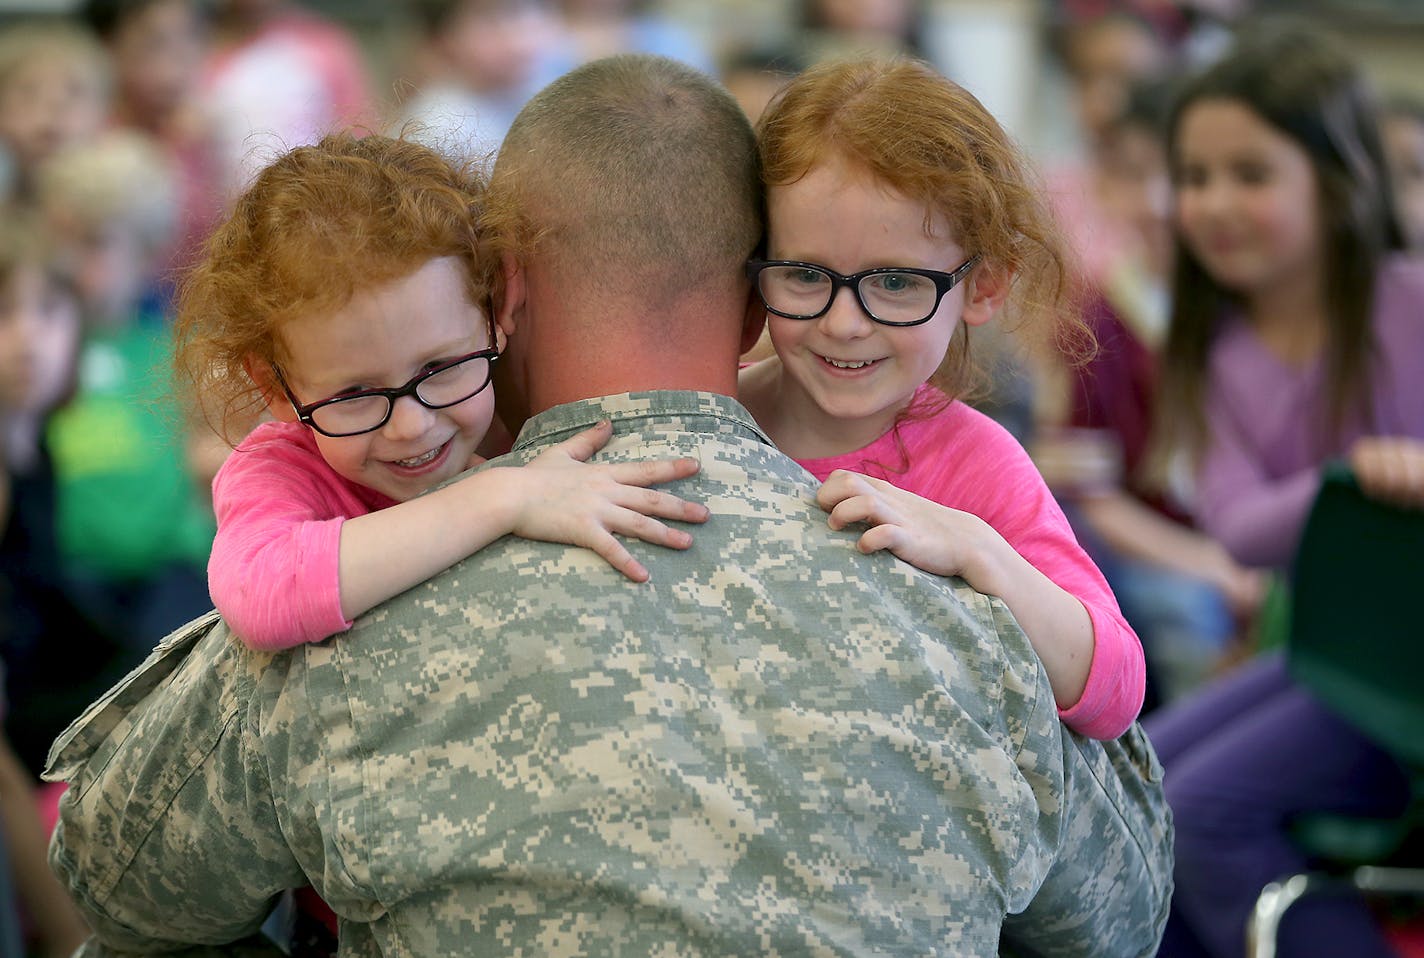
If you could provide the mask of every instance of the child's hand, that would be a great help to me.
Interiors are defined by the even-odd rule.
[[[650,575],[614,535],[621,534],[671,548],[687,549],[693,540],[687,532],[669,527],[652,517],[699,523],[709,518],[706,507],[646,487],[690,476],[701,468],[696,459],[667,459],[591,465],[584,461],[605,445],[612,433],[612,425],[605,421],[543,452],[515,474],[514,485],[518,492],[512,532],[524,538],[566,543],[590,548],[629,578],[642,583]]]
[[[857,540],[860,551],[867,554],[885,550],[929,573],[963,577],[976,591],[1000,596],[1004,551],[1013,549],[988,523],[970,513],[955,510],[899,488],[888,482],[845,470],[835,470],[818,492],[817,504],[829,513],[829,527],[839,530],[859,521],[871,527]]]
[[[1350,449],[1349,463],[1363,492],[1370,497],[1408,508],[1424,508],[1424,442],[1406,437],[1366,437],[1356,441]]]

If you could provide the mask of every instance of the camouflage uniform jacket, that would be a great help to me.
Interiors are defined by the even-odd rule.
[[[606,416],[616,432],[599,459],[696,455],[702,472],[671,487],[713,512],[685,554],[631,542],[653,580],[632,584],[589,551],[508,537],[367,615],[339,637],[276,654],[248,650],[212,615],[168,637],[142,668],[84,714],[54,746],[51,775],[72,782],[50,858],[100,936],[88,954],[158,953],[250,935],[281,890],[310,881],[342,918],[342,955],[995,955],[1010,912],[1005,947],[1046,954],[1149,955],[1164,917],[1170,864],[1155,763],[1141,737],[1096,744],[1065,732],[1034,652],[1004,606],[954,580],[924,574],[887,554],[859,555],[851,532],[832,532],[814,502],[815,480],[776,450],[736,402],[713,394],[658,392],[577,402],[530,421],[506,462],[521,462]]]

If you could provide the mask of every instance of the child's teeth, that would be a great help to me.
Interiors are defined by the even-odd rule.
[[[440,451],[439,447],[419,456],[403,460],[397,460],[396,464],[400,466],[409,468],[418,466],[433,460]]]
[[[857,369],[870,365],[870,361],[842,361],[826,358],[828,363],[838,368],[851,369]]]

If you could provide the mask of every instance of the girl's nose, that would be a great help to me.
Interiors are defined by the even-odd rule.
[[[874,323],[861,307],[854,290],[848,287],[843,287],[836,291],[829,308],[818,320],[822,333],[830,337],[848,339],[861,338],[873,331]]]
[[[390,418],[381,431],[389,438],[399,440],[408,440],[418,438],[424,434],[429,428],[435,412],[422,405],[412,396],[402,396],[395,401]]]
[[[1222,177],[1216,177],[1201,187],[1201,206],[1214,216],[1233,211],[1236,201],[1235,190],[1231,184]]]

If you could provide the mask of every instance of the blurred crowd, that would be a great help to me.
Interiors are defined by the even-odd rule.
[[[228,451],[199,410],[180,408],[168,379],[173,291],[234,196],[275,154],[344,127],[403,134],[459,156],[488,157],[529,95],[574,65],[622,50],[666,54],[720,76],[753,119],[790,75],[823,57],[867,47],[919,56],[992,102],[994,71],[954,60],[955,31],[982,27],[960,8],[907,0],[728,3],[724,23],[691,5],[585,0],[406,0],[399,8],[399,40],[373,59],[369,36],[293,0],[82,0],[68,14],[0,19],[0,524],[0,654],[4,670],[4,741],[0,741],[0,808],[20,923],[0,921],[0,954],[66,954],[84,934],[41,862],[54,795],[30,803],[49,744],[65,725],[172,629],[210,608],[205,569],[214,528],[208,486]],[[1037,74],[1062,78],[1068,130],[1040,137],[1024,129],[1063,227],[1079,255],[1077,298],[1096,343],[1020,343],[1010,323],[982,331],[975,348],[994,352],[996,373],[974,399],[1028,447],[1145,646],[1149,670],[1148,712],[1184,698],[1258,652],[1283,583],[1288,546],[1272,554],[1239,547],[1201,519],[1196,479],[1184,456],[1155,434],[1178,243],[1168,119],[1178,81],[1217,58],[1255,13],[1247,2],[1063,0],[1033,4],[1016,24]],[[1424,103],[1396,90],[1379,90],[1379,119],[1405,241],[1424,249]]]

